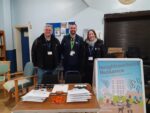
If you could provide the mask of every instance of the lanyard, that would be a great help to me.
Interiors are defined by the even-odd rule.
[[[51,48],[51,43],[49,42],[46,43],[48,50],[52,49]]]
[[[70,42],[71,47],[71,51],[72,50],[74,46],[74,42],[75,42],[72,38]]]
[[[88,47],[89,51],[91,57],[92,55],[92,54],[94,47],[90,46]]]

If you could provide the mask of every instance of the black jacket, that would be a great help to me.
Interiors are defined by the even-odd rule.
[[[90,48],[89,44],[85,41],[84,48],[84,58],[85,64],[87,67],[88,62],[89,62],[93,64],[95,58],[104,58],[106,56],[107,52],[107,50],[105,46],[104,45],[103,41],[99,39],[98,38],[94,45],[91,51]],[[93,60],[89,61],[88,59],[89,57],[93,57]]]
[[[51,70],[55,68],[56,68],[60,61],[60,43],[59,43],[58,39],[55,38],[53,34],[51,37],[51,38],[50,42],[46,41],[45,36],[44,38],[44,34],[43,34],[35,40],[32,46],[32,59],[34,66],[42,68],[42,69]],[[48,53],[50,50],[52,55],[48,55]],[[46,46],[49,45],[50,45],[50,49]]]
[[[70,70],[76,70],[81,71],[81,62],[83,58],[83,43],[84,45],[83,41],[83,38],[78,35],[75,36],[75,41],[74,46],[71,50],[71,44],[70,45],[71,37],[70,35],[68,35],[64,36],[64,37],[61,44],[61,50],[63,58],[63,63],[64,69],[65,71]],[[76,52],[75,53],[72,57],[70,54],[71,51],[72,51]]]
[[[103,43],[103,41],[98,39],[95,43],[93,47],[89,46],[89,45],[85,40],[84,47],[84,65],[83,63],[84,67],[83,65],[84,69],[84,76],[82,81],[85,83],[88,83],[92,84],[93,72],[94,59],[97,58],[102,58],[106,56],[107,52],[107,50]]]

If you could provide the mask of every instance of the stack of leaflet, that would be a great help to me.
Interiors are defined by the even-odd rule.
[[[67,93],[68,89],[68,84],[55,84],[53,88],[52,93],[62,92]]]
[[[87,89],[83,88],[79,89],[80,88],[75,88],[73,89],[68,91],[67,98],[67,102],[87,102],[90,98],[91,100],[91,94]]]
[[[50,93],[49,91],[48,93],[46,89],[39,89],[37,90],[32,90],[28,93],[26,95],[22,96],[22,101],[27,101],[38,102],[42,102],[47,98],[49,97]]]

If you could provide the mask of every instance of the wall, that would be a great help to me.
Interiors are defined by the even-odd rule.
[[[107,13],[127,12],[134,11],[146,10],[150,10],[149,6],[150,2],[149,0],[135,0],[137,1],[130,5],[124,5],[119,2],[119,0],[43,0],[0,0],[0,15],[2,12],[2,16],[0,16],[0,29],[1,27],[6,29],[7,37],[7,50],[14,50],[12,38],[12,28],[17,25],[27,25],[31,24],[31,28],[30,33],[31,38],[29,39],[30,45],[30,50],[34,39],[40,35],[43,31],[43,27],[45,23],[50,22],[50,23],[55,22],[60,22],[72,20],[75,21],[78,25],[78,34],[82,35],[83,33],[83,29],[90,28],[96,29],[96,30],[100,31],[101,35],[101,39],[103,39],[104,31],[104,26],[103,15]]]
[[[11,15],[11,4],[10,0],[0,0],[0,29],[4,30],[5,32],[6,49],[7,50],[6,53],[7,60],[10,60],[11,62],[11,71],[14,72],[15,70],[15,65],[16,67],[15,62],[16,64],[15,50],[13,50],[13,46],[12,31],[12,27],[11,18],[12,20]]]
[[[3,21],[3,0],[0,0],[0,29],[3,29],[4,25],[3,24],[4,19]]]
[[[3,14],[4,24],[4,28],[6,40],[6,49],[9,50],[13,49],[13,44],[12,41],[13,43],[12,34],[12,27],[11,18],[12,20],[11,15],[11,4],[10,0],[3,0],[3,8],[4,16]]]
[[[87,8],[73,17],[76,22],[78,26],[78,33],[81,35],[83,35],[83,30],[86,29],[95,29],[95,30],[100,32],[100,38],[103,39],[103,26],[104,28],[103,23],[103,12],[96,10],[90,7]]]
[[[99,12],[99,15],[96,15],[92,18],[99,18],[99,21],[96,21],[91,22],[93,25],[93,22],[95,23],[95,27],[100,25],[101,27],[101,29],[99,29],[101,33],[101,38],[104,39],[104,23],[103,16],[104,14],[115,13],[130,12],[137,11],[150,10],[149,3],[150,5],[150,0],[137,0],[133,3],[129,5],[124,5],[119,2],[119,0],[84,0],[88,6],[94,9],[98,12]],[[91,14],[89,10],[89,16],[90,18],[92,14],[93,16],[92,12]]]
[[[81,0],[45,0],[44,2],[41,0],[13,0],[12,3],[12,19],[13,25],[22,25],[26,24],[31,23],[32,27],[31,34],[32,35],[32,39],[30,41],[32,46],[32,43],[35,38],[40,35],[43,30],[43,27],[46,22],[59,22],[63,21],[74,20],[77,22],[78,26],[78,34],[82,35],[83,29],[88,28],[93,28],[101,32],[101,37],[103,40],[103,33],[104,29],[103,28],[104,24],[103,19],[103,15],[106,13],[126,12],[130,11],[149,10],[150,8],[148,5],[150,2],[149,0],[135,0],[137,1],[130,5],[124,5],[119,2],[119,0],[106,0],[84,0],[84,2]]]
[[[150,10],[149,3],[150,5],[150,1],[148,0],[135,0],[135,2],[129,5],[124,5],[119,2],[119,0],[84,0],[90,7],[95,8],[95,9],[103,12],[104,13],[109,13],[124,12],[134,11],[145,10]]]
[[[26,24],[31,23],[32,27],[31,33],[32,37],[31,41],[30,39],[31,44],[30,47],[32,44],[33,40],[39,36],[43,31],[43,27],[45,23],[50,22],[48,23],[57,22],[61,22],[70,20],[70,18],[74,17],[74,16],[86,8],[87,8],[87,5],[83,2],[80,0],[43,0],[13,0],[12,3],[12,19],[13,25],[22,25]]]
[[[30,38],[29,37],[30,49],[30,53],[33,41],[43,32],[43,30],[45,23],[51,23],[67,21],[72,21],[71,18],[86,8],[87,8],[87,5],[81,0],[42,0],[10,0],[11,2],[11,7],[12,23],[12,27],[19,26],[29,26],[30,23],[30,28],[31,28],[29,32]],[[18,51],[16,55],[18,61],[18,54],[19,54]],[[14,40],[19,40],[14,37],[13,36]],[[19,49],[13,48],[17,51]],[[18,62],[17,61],[17,64],[18,66]],[[12,54],[11,56],[13,56]]]
[[[9,50],[13,48],[13,44],[12,41],[13,43],[12,36],[12,30],[11,15],[11,6],[10,8],[11,5],[10,0],[0,0],[0,29],[4,30],[5,31],[5,35],[6,39],[5,39],[7,43],[6,44],[6,49]]]

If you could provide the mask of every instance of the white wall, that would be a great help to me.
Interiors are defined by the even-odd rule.
[[[7,50],[11,50],[13,48],[13,44],[12,41],[13,43],[12,38],[12,31],[11,16],[11,10],[10,6],[11,6],[10,0],[0,0],[0,29],[4,30],[5,32],[5,36],[6,40],[5,38],[6,44],[6,48]]]
[[[74,20],[75,20],[78,26],[78,33],[81,35],[83,35],[83,30],[86,29],[95,29],[96,31],[100,31],[100,36],[101,34],[100,38],[103,39],[103,27],[104,27],[103,23],[104,25],[103,20],[103,12],[96,10],[90,7],[88,8],[87,8],[81,12],[74,16]]]
[[[92,18],[99,18],[99,20],[96,20],[92,22],[92,21],[91,19],[91,24],[93,24],[94,22],[95,29],[99,27],[98,26],[100,27],[101,39],[104,39],[104,14],[116,13],[129,12],[137,11],[150,10],[150,5],[149,7],[150,1],[150,0],[137,0],[133,3],[129,5],[124,5],[119,2],[119,0],[83,0],[89,5],[87,6],[91,7],[90,11],[89,11],[85,13],[84,12],[85,16],[89,12],[89,17],[90,19],[92,15]],[[98,13],[99,11],[99,15],[95,15],[91,13],[91,9],[92,10],[95,9]]]
[[[10,0],[3,0],[3,8],[4,16],[3,14],[4,24],[4,28],[6,40],[6,49],[8,50],[12,50],[13,49],[13,45],[12,41],[13,43],[12,34],[12,30],[11,15],[11,4]]]
[[[4,23],[3,16],[3,0],[0,0],[0,29],[3,29],[4,26],[3,21]]]
[[[71,20],[75,20],[78,25],[78,34],[82,35],[83,33],[82,34],[83,29],[88,28],[92,28],[100,31],[101,33],[101,37],[103,40],[104,28],[104,22],[103,18],[104,14],[108,13],[127,12],[133,11],[150,10],[149,3],[150,5],[150,0],[137,0],[133,3],[130,5],[124,5],[119,2],[119,0],[84,0],[84,3],[83,0],[10,0],[11,2],[11,6],[12,24],[13,26],[18,25],[26,25],[30,23],[31,23],[32,27],[31,32],[32,39],[30,39],[30,46],[31,46],[34,39],[40,35],[43,31],[43,27],[46,22],[61,22]],[[0,0],[1,3],[2,0]]]
[[[150,10],[149,3],[150,5],[150,0],[135,0],[135,2],[129,5],[124,5],[119,2],[119,0],[84,0],[89,6],[105,13],[109,13],[124,12],[133,11],[146,10]]]
[[[12,19],[13,25],[22,25],[26,24],[31,23],[32,27],[31,36],[32,34],[32,38],[30,41],[32,46],[32,44],[33,40],[39,36],[43,31],[43,26],[44,28],[45,23],[54,22],[60,22],[67,21],[75,15],[86,8],[87,8],[87,5],[83,2],[80,0],[12,0],[12,14],[13,21]]]

